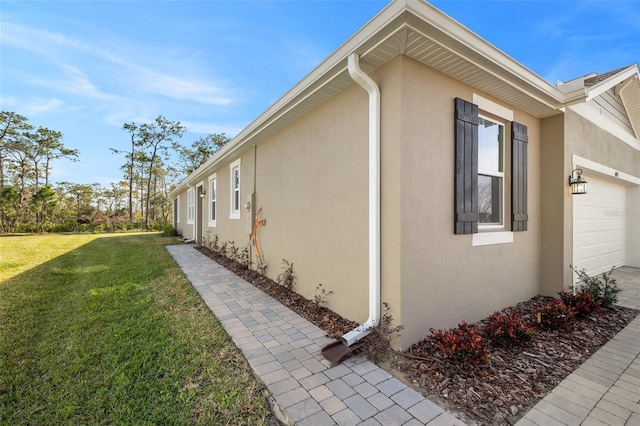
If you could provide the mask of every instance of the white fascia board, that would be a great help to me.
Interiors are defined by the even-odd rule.
[[[347,66],[347,58],[349,54],[356,53],[362,56],[381,41],[405,26],[410,27],[492,75],[515,87],[550,108],[558,110],[569,97],[556,87],[433,6],[423,1],[394,0],[388,5],[285,94],[188,177],[184,181],[195,182],[213,171],[232,157],[236,157],[251,147],[253,138],[283,115],[345,70]],[[584,101],[585,96],[579,93],[574,102]],[[181,190],[185,186],[182,181],[171,194]]]
[[[428,3],[422,2],[410,2],[406,5],[408,10],[422,21],[445,36],[437,40],[428,34],[424,34],[443,47],[452,50],[473,64],[500,79],[515,86],[540,102],[552,108],[557,109],[564,103],[565,94],[555,86],[509,56],[505,53],[464,26]],[[425,25],[417,21],[414,29],[420,32],[425,33],[421,28]],[[455,43],[449,43],[447,39],[453,40]],[[413,25],[412,21],[407,20],[409,25]]]
[[[626,69],[595,85],[587,89],[588,94],[587,101],[593,99],[603,93],[630,78],[634,76],[639,74],[638,65],[632,65]]]
[[[616,86],[616,92],[620,97],[629,117],[636,138],[640,139],[640,73],[636,73],[633,77],[622,83],[618,86]]]
[[[403,16],[407,5],[407,1],[397,0],[392,2],[387,6],[301,80],[223,147],[212,157],[184,180],[192,182],[215,169],[231,155],[237,156],[239,151],[245,151],[242,146],[248,143],[257,134],[303,100],[294,100],[315,84],[324,79],[318,87],[310,92],[305,98],[317,90],[347,68],[347,58],[349,54],[354,52],[358,53],[364,44],[381,31],[390,33],[401,27],[404,21]]]

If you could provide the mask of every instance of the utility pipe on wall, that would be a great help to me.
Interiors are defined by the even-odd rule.
[[[380,322],[380,218],[380,91],[378,85],[365,73],[361,69],[359,63],[359,55],[353,53],[348,56],[348,71],[353,80],[368,92],[369,98],[369,317],[367,321],[341,337],[342,341],[346,346],[350,346],[369,334],[372,329],[378,326]]]

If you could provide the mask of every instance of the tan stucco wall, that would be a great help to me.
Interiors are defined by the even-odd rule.
[[[494,311],[528,299],[538,293],[540,278],[540,131],[540,120],[514,109],[514,120],[528,126],[528,231],[514,233],[514,243],[472,247],[472,235],[457,235],[453,234],[454,176],[454,120],[453,105],[455,96],[471,101],[475,90],[403,56],[402,67],[401,208],[398,213],[401,219],[402,257],[401,263],[403,347],[426,336],[430,328],[446,328],[455,326],[461,321],[473,322],[489,315]],[[510,230],[509,171],[508,167],[505,172],[505,227]],[[505,152],[505,165],[510,164],[510,151]],[[510,146],[510,137],[506,136],[505,145]]]
[[[636,177],[640,177],[640,151],[639,151],[596,124],[575,112],[571,108],[567,108],[564,118],[565,133],[564,156],[565,183],[573,168],[572,158],[573,154],[617,171]],[[570,192],[568,184],[564,188],[564,237],[565,241],[563,285],[565,289],[570,288],[573,282],[573,276],[569,267],[573,262],[573,197]],[[630,214],[628,210],[627,217],[628,236],[630,229],[640,229],[640,219],[637,214]],[[628,200],[630,206],[638,205],[640,194],[635,189],[628,192]],[[625,186],[630,186],[631,184],[611,176],[602,176],[605,178]],[[627,249],[632,253],[638,251],[637,245]],[[586,174],[592,172],[585,167],[581,166]],[[632,262],[628,266],[639,266]],[[613,122],[607,125],[614,126]]]
[[[566,247],[572,245],[572,235],[567,236],[564,231],[567,225],[571,226],[572,218],[565,215],[565,200],[568,195],[566,164],[564,157],[564,113],[542,120],[541,157],[542,164],[541,189],[541,217],[542,249],[541,285],[540,293],[549,296],[555,296],[562,290],[567,274],[570,280],[571,272],[568,265],[572,262],[565,257],[571,255],[567,253]]]
[[[381,136],[382,301],[388,304],[396,323],[405,327],[395,346],[405,348],[426,336],[430,328],[454,327],[461,321],[473,322],[503,308],[525,300],[538,293],[540,284],[541,246],[540,205],[541,121],[515,109],[515,120],[528,126],[528,198],[529,214],[528,231],[514,233],[514,243],[473,247],[471,235],[453,235],[454,135],[453,105],[455,96],[472,101],[474,90],[404,56],[399,56],[370,75],[381,87]],[[256,147],[249,147],[241,156],[241,204],[255,190],[255,208],[263,207],[262,216],[268,223],[259,230],[259,243],[267,264],[267,275],[274,279],[282,272],[282,259],[292,262],[297,279],[295,291],[312,300],[319,282],[332,294],[326,298],[328,307],[347,318],[361,322],[368,317],[368,95],[355,84]],[[218,204],[216,228],[207,228],[208,202],[204,208],[205,228],[222,241],[234,241],[237,247],[248,243],[248,222],[252,221],[244,208],[240,220],[229,220],[230,196],[229,163],[238,158],[229,158],[227,162],[203,176],[206,189],[210,173],[217,172]],[[510,228],[509,177],[504,188],[506,228]],[[181,197],[181,222],[186,225],[186,190]],[[511,163],[508,150],[504,162]]]
[[[267,275],[274,279],[282,272],[282,259],[292,262],[297,279],[295,291],[312,300],[320,282],[324,289],[334,293],[326,298],[329,307],[345,317],[360,322],[366,320],[368,313],[367,290],[368,228],[367,133],[367,111],[368,99],[365,91],[354,85],[330,100],[257,147],[256,198],[257,207],[263,207],[262,216],[268,223],[259,230],[259,242],[267,264]]]
[[[259,229],[258,241],[267,265],[266,275],[275,280],[282,271],[283,258],[293,263],[296,280],[295,291],[312,300],[320,282],[323,289],[334,292],[326,298],[327,306],[348,319],[363,323],[368,316],[368,96],[365,90],[355,84],[269,139],[241,155],[241,196],[243,205],[249,194],[255,192],[255,209],[262,207],[262,217],[268,222]],[[382,238],[381,249],[384,260],[381,270],[383,285],[381,299],[390,306],[390,313],[400,322],[400,269],[401,249],[400,218],[397,213],[400,205],[400,96],[400,61],[394,60],[371,75],[380,86],[382,97],[382,165]],[[230,198],[229,164],[238,158],[230,158],[228,162],[204,175],[204,186],[208,188],[208,177],[215,172],[217,180],[217,221],[215,229],[207,227],[208,203],[204,206],[205,234],[210,238],[217,234],[220,242],[233,241],[238,248],[248,242],[247,222],[250,216],[243,208],[241,220],[229,220]],[[186,224],[186,190],[181,195],[181,216]]]
[[[566,139],[565,155],[569,162],[566,166],[570,167],[571,155],[575,154],[628,174],[635,176],[640,176],[640,170],[639,151],[614,136],[610,133],[568,108],[565,115]]]

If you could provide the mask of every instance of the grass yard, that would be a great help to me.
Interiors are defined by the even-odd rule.
[[[261,386],[250,373],[247,363],[165,249],[164,244],[178,241],[155,234],[93,235],[0,236],[0,425],[109,424],[141,425],[146,424],[181,425],[189,424],[242,425],[266,424],[271,414]]]

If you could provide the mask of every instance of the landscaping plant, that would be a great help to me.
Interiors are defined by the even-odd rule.
[[[293,263],[289,263],[286,259],[283,259],[282,264],[284,271],[276,277],[276,282],[289,290],[293,290],[293,287],[295,283],[295,276],[293,268]]]
[[[483,329],[485,335],[494,345],[507,347],[516,346],[523,346],[529,342],[534,333],[532,329],[526,325],[520,316],[515,312],[503,314],[499,312],[495,312],[490,318],[489,324]]]
[[[588,275],[584,269],[578,270],[574,268],[574,270],[580,279],[582,288],[590,293],[595,300],[600,300],[602,308],[612,308],[618,300],[618,294],[621,290],[618,286],[616,280],[610,277],[615,267],[612,267],[610,271],[594,277]]]
[[[395,337],[400,337],[400,333],[404,328],[401,324],[392,328],[393,320],[388,303],[382,302],[382,313],[379,326],[372,329],[370,334],[361,342],[361,353],[373,362],[378,362],[387,360],[392,352],[391,340]]]
[[[559,293],[560,298],[567,307],[571,310],[573,315],[580,318],[586,317],[596,312],[600,311],[601,304],[601,300],[595,300],[591,293],[586,290],[583,290],[578,293],[567,292],[563,291]]]
[[[466,322],[462,321],[457,328],[453,328],[445,331],[430,328],[432,335],[428,337],[435,342],[437,346],[446,358],[459,362],[465,365],[476,364],[481,364],[487,362],[490,357],[486,343],[481,336],[477,327],[473,326],[469,326]]]
[[[535,323],[541,328],[547,330],[559,330],[568,328],[574,316],[572,311],[567,307],[561,299],[555,299],[554,301],[548,304],[543,308],[534,310]]]
[[[329,295],[333,294],[333,291],[328,291],[324,288],[323,288],[321,283],[319,283],[316,287],[313,301],[316,307],[318,307],[327,303],[326,299]]]

